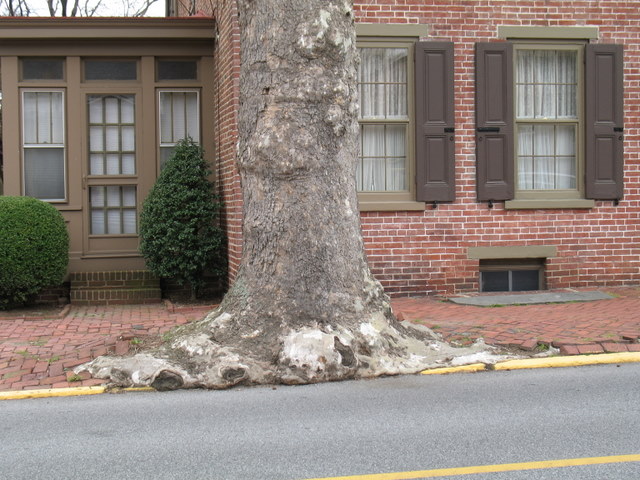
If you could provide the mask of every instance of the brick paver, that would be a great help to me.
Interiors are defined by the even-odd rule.
[[[160,303],[148,305],[87,306],[73,306],[63,311],[59,318],[46,319],[10,318],[0,316],[0,391],[97,385],[104,384],[104,380],[90,378],[89,374],[74,375],[73,368],[101,355],[109,354],[124,355],[145,338],[161,334],[176,326],[203,317],[213,306],[177,308],[170,304]]]
[[[393,299],[393,306],[400,318],[423,324],[442,335],[445,340],[464,344],[483,338],[487,344],[532,350],[542,345],[557,347],[565,355],[592,353],[637,351],[640,337],[640,287],[604,288],[599,290],[612,294],[615,298],[590,302],[554,304],[483,307],[460,305],[432,297],[418,297]]]
[[[433,297],[394,298],[392,303],[398,317],[428,326],[448,341],[466,344],[483,337],[488,344],[532,351],[543,345],[553,345],[564,355],[610,352],[640,351],[640,287],[600,289],[614,295],[614,299],[580,303],[482,307],[459,305]],[[71,306],[57,318],[46,319],[8,318],[0,316],[0,391],[77,386],[103,385],[104,380],[90,378],[89,374],[73,375],[73,368],[101,355],[110,354],[123,355],[133,350],[140,340],[163,333],[174,327],[203,317],[214,306],[203,306],[176,308],[170,304],[161,303],[148,305],[96,306]]]

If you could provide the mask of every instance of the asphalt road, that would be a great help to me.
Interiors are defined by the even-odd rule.
[[[640,364],[435,376],[412,376],[296,387],[241,388],[228,391],[194,391],[110,394],[79,397],[0,401],[0,479],[159,479],[290,480],[371,474],[360,479],[382,480],[382,473],[399,472],[383,479],[427,478],[402,472],[581,458],[640,455]],[[445,477],[478,480],[561,479],[640,479],[640,461],[492,473]]]

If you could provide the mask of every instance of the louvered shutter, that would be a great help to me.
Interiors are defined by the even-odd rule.
[[[508,41],[498,43],[476,43],[476,146],[477,168],[477,192],[478,200],[487,201],[510,200],[514,195],[513,79],[512,46]]]
[[[586,197],[593,199],[621,199],[623,194],[623,45],[605,44],[591,44],[586,46],[586,103],[585,108],[586,114],[585,182]]]
[[[428,202],[449,202],[455,200],[455,159],[453,58],[454,48],[452,42],[417,42],[415,50],[416,142],[416,168],[417,200]]]

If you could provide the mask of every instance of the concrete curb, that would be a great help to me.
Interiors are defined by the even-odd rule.
[[[419,373],[425,375],[434,375],[490,371],[503,371],[525,369],[551,368],[585,366],[603,364],[640,363],[640,352],[623,352],[619,353],[536,358],[509,360],[495,364],[478,363],[453,367],[445,367],[425,370]],[[80,387],[48,389],[0,392],[0,401],[33,398],[44,398],[103,394],[111,391],[118,392],[145,392],[156,391],[151,387],[135,387],[110,390],[105,386],[94,386],[90,387]]]
[[[0,401],[5,400],[12,400],[32,398],[42,398],[61,397],[72,396],[93,395],[111,392],[127,392],[156,391],[151,387],[136,387],[117,389],[110,389],[105,386],[92,386],[90,387],[77,387],[65,388],[12,391],[0,392]]]
[[[623,352],[619,353],[552,357],[509,360],[493,364],[486,364],[482,363],[455,367],[445,367],[425,370],[419,373],[424,375],[458,373],[500,370],[499,371],[527,369],[552,368],[584,366],[606,364],[631,363],[640,362],[640,352]]]

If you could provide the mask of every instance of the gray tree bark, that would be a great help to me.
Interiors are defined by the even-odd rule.
[[[119,384],[150,384],[160,389],[193,386],[221,388],[240,383],[303,383],[388,374],[413,373],[455,354],[445,346],[436,342],[429,332],[398,324],[392,313],[388,299],[367,266],[360,229],[355,182],[355,173],[358,144],[357,55],[352,2],[343,0],[238,0],[241,31],[241,93],[239,119],[239,164],[244,200],[244,250],[238,277],[219,309],[202,320],[179,330],[169,347],[151,355],[141,355],[119,363],[96,361],[91,365],[93,375],[108,375]]]

